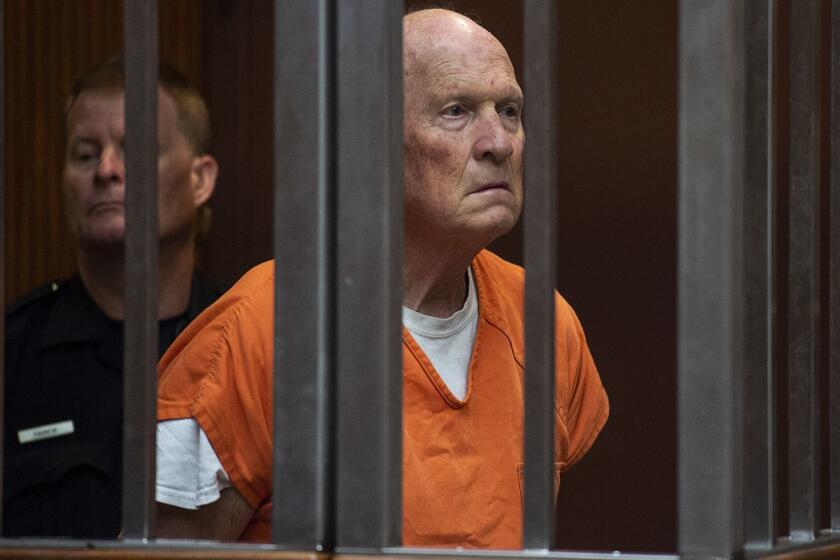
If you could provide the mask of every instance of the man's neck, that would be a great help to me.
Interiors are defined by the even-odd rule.
[[[78,267],[82,283],[98,307],[111,319],[123,320],[125,304],[125,262],[122,250],[101,250],[87,251],[79,248]],[[194,243],[189,244],[161,245],[159,251],[158,319],[165,319],[177,316],[185,312],[188,305],[195,259]]]
[[[478,249],[458,253],[453,250],[453,244],[444,242],[440,247],[419,246],[411,244],[407,235],[404,257],[404,288],[403,305],[422,314],[442,318],[448,317],[462,308],[467,295],[466,272]]]

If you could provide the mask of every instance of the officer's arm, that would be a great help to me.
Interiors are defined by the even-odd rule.
[[[157,526],[156,537],[161,538],[228,540],[238,540],[254,515],[254,510],[233,487],[222,490],[219,500],[192,510],[172,506],[156,502]]]

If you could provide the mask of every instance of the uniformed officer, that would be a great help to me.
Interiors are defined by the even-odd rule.
[[[72,278],[43,286],[6,309],[5,450],[3,500],[3,532],[5,536],[60,536],[80,538],[115,538],[120,530],[121,511],[123,363],[125,188],[123,58],[116,55],[97,66],[75,84],[65,112],[66,149],[62,178],[63,203],[78,252],[78,272]],[[197,231],[217,177],[217,162],[208,152],[211,136],[206,104],[180,73],[162,64],[159,75],[159,345],[161,355],[182,328],[219,295],[195,272]]]

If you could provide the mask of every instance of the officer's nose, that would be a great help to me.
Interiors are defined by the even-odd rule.
[[[494,161],[498,162],[502,162],[508,159],[513,153],[513,147],[512,132],[506,128],[500,115],[494,111],[491,115],[481,116],[479,126],[479,135],[474,147],[474,157],[479,160],[490,158]]]
[[[108,146],[101,153],[99,162],[96,169],[96,178],[98,182],[105,184],[113,182],[120,183],[124,182],[125,169],[123,156],[120,150],[114,147]]]

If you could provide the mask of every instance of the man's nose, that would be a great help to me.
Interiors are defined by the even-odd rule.
[[[125,169],[123,156],[118,149],[111,147],[106,147],[100,155],[100,159],[96,169],[96,177],[99,182],[104,183],[116,182],[121,184],[124,180]]]
[[[512,132],[508,130],[502,121],[502,117],[495,111],[491,115],[481,116],[479,124],[479,135],[474,146],[474,157],[479,160],[490,158],[497,162],[502,162],[508,159],[513,153],[513,149]]]

